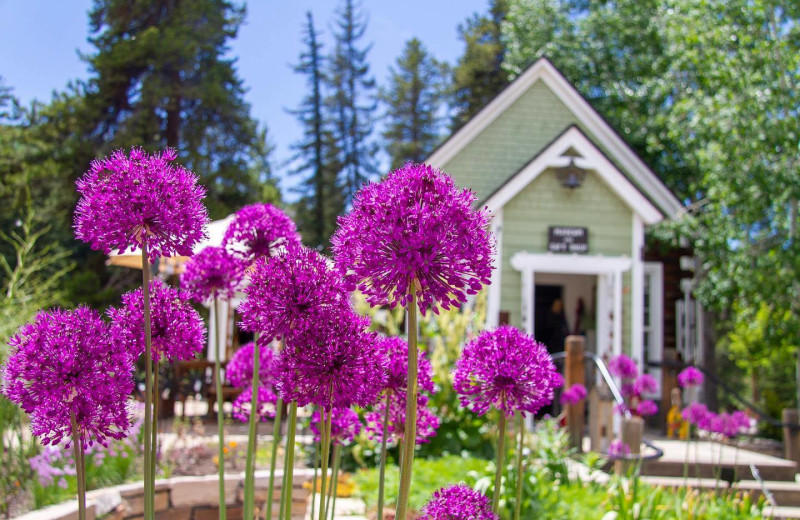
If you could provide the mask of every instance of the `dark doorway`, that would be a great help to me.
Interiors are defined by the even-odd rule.
[[[536,340],[545,344],[551,353],[563,351],[565,338],[570,333],[563,306],[563,286],[557,285],[546,285],[536,284],[534,298],[534,336]]]

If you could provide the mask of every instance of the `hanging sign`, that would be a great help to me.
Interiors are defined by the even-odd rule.
[[[588,252],[588,229],[583,227],[552,226],[548,228],[548,251],[556,253],[569,253],[584,254]]]

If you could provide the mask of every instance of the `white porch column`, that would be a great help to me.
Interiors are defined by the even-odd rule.
[[[501,208],[494,213],[490,226],[490,230],[495,236],[496,251],[493,259],[495,268],[492,272],[491,277],[491,282],[488,288],[487,301],[486,327],[490,329],[497,327],[499,322],[499,315],[501,303],[501,299],[503,259],[502,255],[503,245],[503,209]]]
[[[633,357],[637,362],[640,372],[644,372],[644,333],[643,329],[644,321],[644,292],[645,274],[643,257],[644,241],[644,226],[640,216],[634,213],[633,220],[632,268],[631,273],[631,296],[632,300],[631,311],[631,348]]]
[[[613,292],[614,303],[613,310],[613,342],[614,354],[617,355],[621,354],[623,345],[622,342],[622,315],[623,309],[622,300],[623,296],[622,291],[622,271],[615,271],[613,274],[614,287]]]
[[[521,300],[521,313],[522,327],[528,335],[533,335],[534,331],[534,310],[535,306],[534,293],[534,274],[533,269],[526,268],[521,271],[522,277]]]

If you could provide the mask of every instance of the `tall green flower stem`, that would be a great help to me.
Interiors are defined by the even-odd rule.
[[[249,420],[248,425],[248,440],[245,469],[243,516],[244,520],[251,520],[254,518],[255,500],[255,457],[257,446],[257,425],[260,418],[258,411],[258,388],[260,381],[260,349],[257,335],[254,339],[253,360],[253,373],[251,381],[251,387],[252,391]]]
[[[406,414],[400,478],[400,484],[395,518],[399,520],[407,518],[408,506],[411,484],[414,455],[416,444],[416,439],[418,387],[417,374],[418,369],[417,360],[417,314],[416,291],[416,280],[412,280],[409,286],[409,300],[407,306],[408,340],[408,372]]]
[[[383,520],[384,512],[385,482],[385,477],[387,450],[387,440],[389,416],[389,412],[391,395],[388,392],[385,398],[385,407],[382,430],[382,436],[380,458],[379,483],[377,514],[377,520]]]
[[[151,405],[153,400],[153,381],[150,296],[149,286],[150,276],[149,261],[147,251],[147,236],[145,231],[142,236],[142,244],[141,251],[143,284],[142,288],[143,294],[143,304],[145,343],[144,363],[145,367],[145,406],[144,431],[144,520],[154,520],[154,491],[153,444],[152,440],[153,430],[153,417]]]
[[[280,441],[281,424],[283,407],[283,401],[279,396],[275,406],[275,416],[274,420],[271,453],[269,481],[268,482],[268,491],[265,506],[265,515],[266,520],[272,520],[273,499],[274,487],[274,479],[276,467],[277,456],[277,452]]]
[[[500,415],[499,422],[499,432],[496,459],[496,472],[494,486],[494,490],[492,502],[492,511],[496,514],[498,513],[502,482],[502,478],[504,466],[506,427],[506,414],[502,405],[499,410]]]
[[[224,397],[222,391],[222,387],[220,335],[222,330],[222,322],[219,309],[219,300],[216,294],[214,296],[214,309],[216,325],[215,330],[215,373],[217,401],[218,450],[219,499],[219,520],[226,520],[225,486],[224,467],[225,463],[224,454],[224,435],[223,412]]]
[[[292,508],[293,472],[294,467],[295,443],[297,419],[297,401],[292,401],[290,405],[289,410],[286,445],[285,464],[284,474],[285,478],[285,484],[282,493],[282,499],[285,505],[284,510],[284,520],[291,520]]]
[[[278,519],[283,520],[285,512],[286,505],[285,496],[285,492],[287,485],[287,473],[285,470],[285,458],[286,454],[284,454],[284,469],[282,473],[282,482],[280,490],[279,510]]]
[[[315,519],[315,509],[316,491],[316,487],[318,472],[318,467],[320,455],[319,449],[319,445],[315,442],[314,459],[313,464],[314,468],[313,475],[311,490],[311,508],[310,519],[313,520]]]
[[[320,493],[319,520],[326,520],[325,500],[325,496],[327,481],[328,464],[330,455],[331,434],[332,410],[328,411],[326,415],[326,409],[320,407],[320,421],[322,425],[321,440],[321,484]]]
[[[523,418],[522,412],[518,410],[516,413],[516,426],[518,438],[516,452],[516,490],[515,501],[514,520],[520,520],[522,495],[523,467],[524,429]]]
[[[83,446],[80,437],[77,421],[74,412],[70,411],[72,434],[73,453],[74,457],[78,491],[78,506],[79,520],[86,520],[86,491],[85,476],[84,453]]]
[[[154,363],[153,380],[153,403],[152,401],[153,411],[152,422],[153,420],[151,445],[152,447],[150,463],[152,474],[152,485],[154,490],[154,483],[157,472],[158,434],[158,404],[160,395],[159,390],[159,368],[158,363]]]
[[[335,510],[336,494],[338,490],[338,479],[341,455],[340,450],[340,445],[336,442],[333,447],[333,452],[332,456],[333,462],[333,469],[331,479],[331,484],[329,485],[328,504],[325,509],[330,512],[330,518],[333,520],[335,515]]]
[[[683,471],[684,483],[684,487],[687,487],[688,479],[688,471],[690,450],[692,438],[692,428],[691,423],[688,428],[686,443],[685,458]]]

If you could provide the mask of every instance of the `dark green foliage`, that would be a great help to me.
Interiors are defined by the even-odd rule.
[[[509,75],[502,66],[506,47],[501,35],[501,26],[508,9],[508,0],[491,0],[489,13],[484,15],[475,14],[458,27],[459,36],[466,46],[453,71],[451,87],[455,112],[451,122],[451,129],[458,129],[487,104],[508,84]]]
[[[291,173],[305,176],[298,190],[302,195],[296,206],[296,222],[306,245],[321,249],[329,247],[329,240],[335,229],[336,217],[344,211],[344,196],[337,176],[341,168],[339,147],[333,136],[332,123],[324,105],[325,61],[311,12],[307,12],[303,41],[305,48],[293,70],[306,76],[309,90],[298,109],[291,111],[303,127],[303,138],[293,145],[295,166]]]
[[[87,105],[93,119],[92,135],[101,147],[98,153],[137,145],[153,150],[169,146],[179,149],[179,161],[198,174],[209,193],[206,203],[212,218],[222,218],[247,203],[258,200],[264,195],[261,186],[272,182],[268,158],[271,150],[264,131],[260,131],[250,115],[250,107],[244,100],[244,87],[235,69],[235,60],[226,57],[229,40],[235,38],[245,15],[245,8],[225,0],[199,0],[190,2],[179,0],[96,0],[90,15],[91,42],[97,51],[85,57],[92,75],[87,87]]]
[[[352,0],[344,0],[337,12],[334,35],[335,45],[333,54],[329,60],[330,71],[326,78],[330,94],[326,101],[329,116],[334,122],[333,137],[341,148],[340,158],[341,164],[340,179],[344,188],[348,203],[364,182],[371,179],[377,171],[376,155],[378,148],[372,137],[377,106],[375,80],[370,74],[367,56],[371,46],[359,47],[365,32],[367,22],[366,15],[360,12]]]
[[[414,38],[406,42],[402,55],[398,58],[394,67],[390,68],[389,86],[382,90],[381,97],[387,107],[387,127],[382,134],[390,157],[390,167],[394,169],[400,167],[407,161],[422,162],[439,142],[443,125],[442,108],[445,93],[447,69],[446,65],[432,57],[418,39]]]

